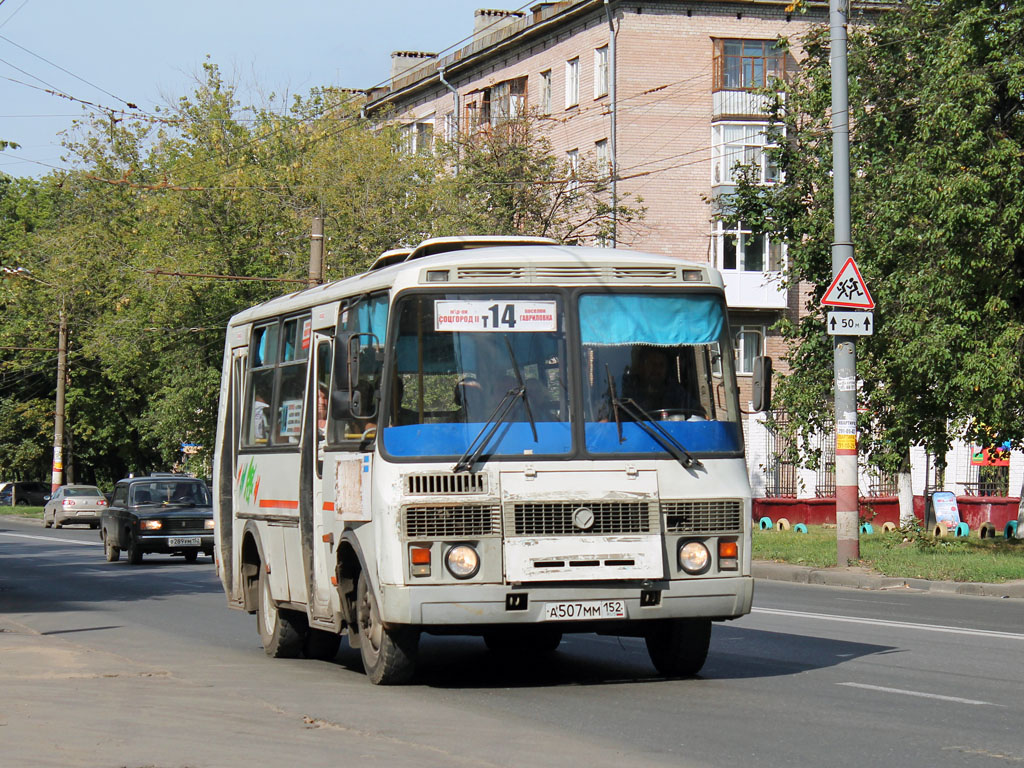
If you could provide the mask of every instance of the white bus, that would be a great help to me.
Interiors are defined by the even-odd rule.
[[[231,607],[256,614],[262,645],[271,657],[333,658],[346,634],[374,684],[396,684],[412,677],[420,633],[479,635],[494,650],[537,653],[554,649],[566,631],[644,637],[653,665],[666,676],[696,675],[706,659],[712,622],[737,618],[751,610],[751,502],[733,357],[721,276],[706,265],[635,252],[563,246],[541,239],[491,237],[430,239],[414,249],[387,252],[364,274],[272,300],[233,316],[227,330],[214,472],[217,570]],[[755,403],[770,396],[770,364],[755,389]]]

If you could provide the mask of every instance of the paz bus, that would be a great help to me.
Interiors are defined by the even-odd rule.
[[[374,684],[398,684],[413,677],[421,633],[478,635],[496,652],[552,652],[567,631],[643,637],[654,667],[665,676],[689,676],[700,671],[708,651],[712,623],[741,617],[751,609],[751,505],[736,377],[722,278],[706,265],[637,252],[561,245],[538,237],[433,238],[414,248],[386,252],[363,274],[270,300],[233,316],[227,328],[214,464],[216,568],[231,607],[256,614],[261,645],[271,657],[334,658],[345,635]],[[754,406],[768,406],[771,361],[763,360],[755,377]]]

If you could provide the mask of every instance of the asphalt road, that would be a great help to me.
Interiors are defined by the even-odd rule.
[[[228,608],[208,557],[189,565],[181,559],[149,555],[141,566],[105,563],[96,531],[85,529],[44,530],[39,522],[0,517],[0,768],[31,766],[148,767],[339,765],[359,759],[373,765],[460,766],[877,766],[1016,766],[1024,763],[1024,600],[920,594],[905,590],[878,592],[758,581],[752,615],[715,628],[708,661],[699,680],[659,679],[640,640],[568,635],[556,655],[539,662],[501,660],[474,638],[423,638],[420,674],[413,685],[397,688],[372,687],[362,674],[358,654],[344,646],[334,662],[268,659],[259,647],[254,618]]]

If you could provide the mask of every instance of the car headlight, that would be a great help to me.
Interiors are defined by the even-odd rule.
[[[214,520],[211,518],[204,521],[204,528],[210,530],[214,529]]]
[[[160,530],[162,527],[162,520],[141,520],[139,525],[141,530],[146,531]]]
[[[681,568],[688,573],[693,574],[698,574],[704,572],[710,566],[710,552],[703,543],[695,541],[691,541],[682,545],[678,552],[678,561]]]
[[[451,574],[458,579],[466,579],[471,578],[478,572],[480,563],[479,555],[472,546],[463,544],[454,546],[449,549],[445,557],[446,566]]]

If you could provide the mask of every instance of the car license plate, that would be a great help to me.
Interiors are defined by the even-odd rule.
[[[201,537],[172,537],[168,539],[168,546],[172,547],[191,546],[201,546]]]
[[[547,621],[556,621],[621,618],[627,618],[626,608],[624,600],[593,600],[591,601],[562,601],[545,603],[543,607],[543,619]]]

